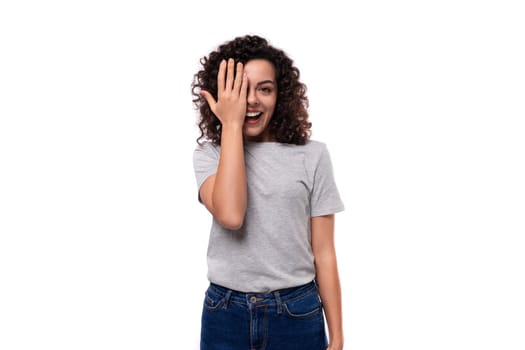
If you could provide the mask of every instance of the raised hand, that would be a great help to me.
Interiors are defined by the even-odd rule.
[[[217,95],[217,102],[208,91],[202,90],[201,94],[207,101],[212,111],[217,117],[223,125],[233,125],[242,126],[246,115],[246,100],[248,83],[243,64],[240,62],[237,63],[236,71],[234,74],[235,60],[231,58],[227,62],[223,59],[220,64],[217,79],[218,90]]]

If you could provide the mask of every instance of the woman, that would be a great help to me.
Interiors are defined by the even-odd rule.
[[[308,120],[306,88],[299,80],[299,71],[283,51],[270,45],[265,38],[250,35],[236,38],[224,44],[201,60],[202,68],[195,76],[192,87],[194,102],[200,113],[198,124],[201,132],[194,154],[194,165],[200,200],[213,217],[207,256],[209,287],[206,292],[203,309],[201,329],[201,350],[228,349],[300,350],[343,349],[341,294],[334,243],[334,214],[344,209],[334,180],[329,153],[324,143],[309,140],[311,124]],[[329,331],[329,346],[325,332],[323,308]]]

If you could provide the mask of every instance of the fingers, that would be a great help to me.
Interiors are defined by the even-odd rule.
[[[222,60],[219,66],[218,76],[217,77],[218,91],[219,95],[224,90],[225,86],[225,79],[226,67],[227,65],[226,60]]]
[[[240,95],[240,99],[245,101],[247,97],[247,93],[248,81],[247,74],[243,72],[241,80],[240,92],[239,97]]]
[[[244,67],[241,62],[237,62],[236,69],[234,69],[235,65],[235,60],[231,58],[227,60],[222,60],[220,64],[217,78],[218,90],[218,95],[222,95],[224,93],[230,94],[232,92],[239,94],[241,93],[246,84],[245,80],[244,71]]]
[[[231,58],[227,61],[223,59],[219,65],[219,70],[217,74],[217,100],[207,91],[201,89],[201,94],[206,100],[211,110],[222,124],[227,123],[243,124],[246,112],[246,101],[248,81],[247,75],[244,71],[244,65],[240,62],[236,62]]]
[[[232,90],[234,79],[234,61],[231,57],[228,61],[227,65],[226,84],[225,88],[226,92],[228,92]]]
[[[240,62],[238,62],[237,65],[234,84],[233,89],[238,95],[241,90],[241,88],[243,80],[244,73],[243,68],[243,64]]]

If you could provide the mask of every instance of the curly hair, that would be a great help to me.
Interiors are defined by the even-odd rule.
[[[210,92],[217,101],[217,75],[220,62],[224,59],[232,58],[237,62],[245,63],[253,59],[265,59],[272,63],[275,69],[277,85],[277,97],[275,110],[268,126],[270,135],[278,142],[301,145],[305,144],[311,134],[311,123],[308,119],[308,99],[306,95],[306,86],[299,81],[300,73],[286,53],[270,45],[266,39],[253,35],[246,35],[225,43],[206,57],[201,58],[200,62],[203,69],[194,75],[192,86],[193,104],[200,113],[197,123],[201,133],[197,140],[199,144],[202,139],[206,139],[218,145],[221,141],[221,123],[211,110],[206,100],[199,93],[202,89]]]

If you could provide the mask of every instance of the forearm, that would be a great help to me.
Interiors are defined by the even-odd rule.
[[[341,290],[336,257],[335,252],[332,254],[326,254],[320,257],[316,261],[316,268],[317,280],[319,288],[319,292],[322,300],[328,326],[330,344],[330,348],[337,349],[342,348],[344,338],[342,324],[342,311]]]
[[[220,158],[216,175],[212,199],[213,205],[217,210],[218,217],[228,217],[227,221],[232,222],[232,226],[238,226],[242,225],[246,209],[247,191],[243,142],[243,134],[242,125],[223,125],[221,137],[221,149]]]

